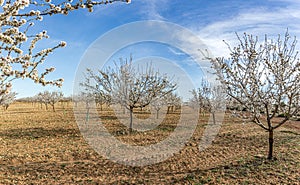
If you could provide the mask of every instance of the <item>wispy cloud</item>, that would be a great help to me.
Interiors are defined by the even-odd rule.
[[[170,47],[168,47],[169,51],[174,54],[179,56],[186,55],[185,53],[178,51],[177,51]]]
[[[289,2],[285,8],[279,8],[271,9],[267,7],[263,7],[244,10],[234,17],[229,19],[209,24],[203,28],[196,30],[200,38],[202,38],[203,42],[208,45],[214,55],[222,56],[226,56],[228,50],[226,45],[223,40],[227,41],[233,44],[235,43],[231,41],[237,40],[234,31],[241,35],[245,32],[249,34],[253,34],[258,36],[261,38],[266,34],[273,37],[279,34],[283,34],[288,27],[290,32],[293,35],[300,35],[300,3],[288,0],[285,2]]]
[[[151,0],[149,1],[144,1],[144,5],[146,5],[142,7],[145,7],[140,10],[142,11],[141,13],[145,15],[148,19],[159,20],[165,20],[165,19],[162,14],[164,10],[168,9],[168,5],[170,0]]]

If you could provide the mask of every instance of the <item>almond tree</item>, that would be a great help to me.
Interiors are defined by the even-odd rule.
[[[159,117],[159,111],[165,106],[167,106],[167,113],[171,112],[170,111],[171,108],[173,112],[174,110],[174,106],[175,108],[181,105],[181,100],[179,96],[178,98],[178,95],[173,92],[174,93],[170,93],[165,96],[161,98],[156,98],[150,103],[151,107],[153,107],[156,112],[156,119],[160,118]]]
[[[30,103],[34,108],[36,103],[40,103],[37,97],[37,95],[30,97],[19,98],[18,101],[18,102],[29,103]]]
[[[38,96],[39,98],[38,99],[45,104],[47,110],[48,108],[48,104],[52,106],[52,109],[54,113],[55,111],[55,103],[59,102],[63,97],[63,93],[61,92],[54,92],[44,91],[43,93],[39,93]]]
[[[68,97],[62,97],[62,99],[58,101],[60,102],[60,103],[63,107],[64,109],[66,104],[66,106],[69,106],[69,103],[72,102],[72,97],[70,96],[66,96]]]
[[[213,85],[207,81],[203,79],[202,80],[201,85],[198,89],[193,89],[191,92],[193,96],[191,100],[190,101],[197,104],[197,107],[199,107],[199,111],[203,110],[202,111],[204,116],[205,111],[206,111],[212,114],[213,118],[213,123],[216,124],[215,113],[218,111],[224,110],[226,108],[224,104],[222,103],[224,98],[226,98],[226,94],[225,94],[223,86],[219,85]]]
[[[42,110],[42,104],[46,104],[45,105],[46,110],[48,110],[48,105],[49,103],[48,98],[45,97],[48,97],[49,92],[47,91],[48,92],[45,92],[41,93],[43,92],[38,93],[35,97],[36,97],[36,101],[40,103],[40,107]]]
[[[167,95],[175,90],[177,86],[167,75],[162,75],[155,71],[151,66],[147,66],[145,70],[135,69],[132,64],[132,57],[128,60],[120,59],[120,64],[115,63],[114,68],[108,67],[103,70],[98,70],[98,73],[94,73],[92,70],[88,69],[87,72],[87,78],[93,80],[96,86],[100,88],[105,94],[109,94],[111,98],[112,103],[119,104],[129,110],[130,114],[130,123],[129,130],[132,131],[133,127],[133,122],[132,124],[133,116],[133,112],[134,108],[142,108],[147,106],[151,103],[154,98],[161,98]]]
[[[210,90],[211,86],[210,85],[206,80],[202,79],[200,87],[191,91],[192,97],[190,100],[191,104],[194,104],[196,108],[197,106],[199,109],[199,113],[203,113],[203,117],[205,115],[205,111],[208,111],[208,99],[210,94],[211,88]]]
[[[156,119],[160,118],[159,117],[159,112],[163,107],[167,105],[167,103],[166,98],[157,98],[159,99],[155,99],[151,102],[150,106],[151,104],[151,108],[152,106],[156,112]]]
[[[93,80],[87,77],[86,77],[84,82],[80,83],[80,86],[84,87],[84,89],[81,95],[81,97],[86,97],[85,93],[92,97],[88,99],[90,99],[93,98],[96,104],[96,105],[100,105],[100,109],[102,112],[102,108],[104,104],[109,105],[111,104],[111,98],[110,94],[105,92],[102,87],[97,84],[95,84],[92,82],[90,81]],[[90,72],[90,70],[87,71]]]
[[[74,97],[73,96],[73,100],[77,102],[81,102],[85,104],[85,109],[87,110],[86,113],[86,120],[85,118],[86,124],[89,120],[90,116],[90,110],[92,106],[91,105],[94,101],[95,103],[95,94],[92,92],[84,91],[86,92],[82,92],[78,95]],[[75,106],[77,106],[76,104]]]
[[[73,94],[72,98],[73,104],[75,107],[78,107],[78,103],[80,103],[82,99],[80,95],[81,94]]]
[[[0,94],[0,105],[4,107],[4,110],[7,110],[10,104],[12,104],[15,100],[17,93],[15,92],[10,92],[8,93]]]
[[[273,154],[274,130],[280,127],[293,117],[299,114],[300,106],[300,64],[298,54],[295,50],[297,41],[296,37],[292,38],[287,31],[283,38],[279,35],[276,40],[270,39],[266,34],[264,41],[259,42],[258,37],[245,34],[241,37],[237,35],[239,44],[233,48],[228,44],[231,57],[227,59],[223,58],[211,58],[211,62],[218,75],[219,80],[226,86],[228,95],[241,104],[249,113],[248,119],[269,133],[269,146],[268,159],[273,159]],[[279,114],[284,114],[280,121],[275,122],[274,119]]]
[[[11,90],[12,83],[15,79],[22,78],[30,79],[34,82],[43,85],[54,85],[59,87],[62,85],[63,79],[51,80],[47,80],[45,77],[56,69],[52,67],[44,69],[38,68],[46,59],[48,55],[52,53],[57,49],[66,46],[66,42],[62,41],[52,47],[39,50],[36,49],[41,40],[49,38],[46,30],[42,30],[39,32],[32,31],[35,24],[39,24],[39,22],[43,21],[43,17],[48,15],[61,14],[67,15],[69,12],[80,9],[86,8],[91,12],[94,6],[107,4],[119,1],[120,2],[125,2],[130,3],[130,0],[120,0],[100,1],[96,0],[92,1],[88,0],[64,0],[60,1],[42,0],[0,0],[0,79],[0,94],[7,93]]]
[[[52,107],[52,109],[55,113],[55,104],[61,100],[63,99],[63,93],[61,92],[52,92],[51,91],[50,96],[47,97],[49,101],[49,103]]]
[[[109,94],[103,93],[97,93],[93,95],[96,97],[95,98],[95,102],[97,106],[100,106],[100,111],[104,110],[103,109],[103,105],[105,105],[109,106],[111,103],[111,98]]]
[[[34,96],[33,97],[33,101],[40,104],[40,109],[44,108],[43,107],[43,103],[44,103],[42,95],[41,94],[43,93],[39,93]],[[46,108],[47,111],[48,109],[47,104],[45,104]]]
[[[168,113],[170,113],[176,111],[176,109],[180,106],[182,101],[181,102],[181,98],[175,93],[170,93],[166,95],[165,100],[168,107],[167,112]]]

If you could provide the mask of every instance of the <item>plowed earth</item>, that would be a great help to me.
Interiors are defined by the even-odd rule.
[[[243,124],[236,118],[226,115],[219,133],[210,147],[200,153],[198,146],[204,131],[208,116],[200,116],[199,123],[193,135],[182,150],[165,161],[152,165],[140,167],[133,167],[115,163],[101,156],[90,147],[84,139],[77,126],[71,105],[57,105],[56,112],[43,110],[37,105],[15,103],[6,111],[0,110],[0,184],[300,184],[300,121],[290,121],[275,131],[274,160],[266,160],[268,145],[268,133],[252,123]],[[121,141],[135,145],[145,145],[154,144],[166,138],[175,129],[179,116],[179,111],[166,115],[162,124],[150,131],[144,132],[135,132],[128,134],[126,127],[119,124],[112,111],[106,108],[100,114],[107,130]],[[148,114],[138,113],[141,118]]]

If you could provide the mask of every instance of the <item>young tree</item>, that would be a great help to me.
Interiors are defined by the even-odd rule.
[[[62,92],[51,92],[50,94],[49,101],[50,99],[49,103],[52,107],[52,108],[55,113],[55,104],[64,98],[64,96]]]
[[[120,63],[119,65],[115,63],[115,68],[111,68],[109,67],[104,70],[99,70],[98,73],[99,74],[95,73],[89,69],[87,71],[87,78],[93,80],[97,87],[99,87],[105,94],[109,94],[112,99],[112,103],[121,105],[127,109],[130,113],[130,121],[129,130],[132,131],[133,127],[133,122],[132,124],[133,116],[133,112],[134,108],[139,108],[148,106],[154,98],[164,97],[175,90],[178,84],[172,82],[167,75],[161,75],[157,72],[149,65],[144,71],[134,68],[132,64],[132,57],[130,60],[126,60],[120,59]]]
[[[180,105],[181,107],[181,102],[182,102],[180,97],[175,93],[170,93],[166,95],[165,98],[166,103],[168,107],[167,108],[167,113],[170,113],[176,111],[176,110]]]
[[[156,112],[156,119],[160,118],[159,117],[159,111],[166,105],[167,105],[166,99],[164,98],[162,99],[155,99],[151,102],[150,106],[151,104],[151,108],[152,106]]]
[[[202,80],[200,88],[196,89],[193,89],[191,92],[193,96],[191,100],[189,101],[194,102],[195,102],[199,108],[201,114],[201,110],[204,116],[206,110],[207,111],[212,114],[214,124],[216,124],[215,113],[218,111],[224,110],[225,109],[225,105],[223,105],[222,101],[226,98],[225,94],[224,89],[221,85],[213,85],[207,81],[206,80]]]
[[[63,107],[64,109],[66,105],[68,107],[70,103],[71,101],[72,103],[72,97],[70,96],[66,96],[68,97],[63,97],[61,98],[63,99],[59,100],[60,103]]]
[[[39,103],[40,107],[41,110],[43,107],[43,102],[44,104],[43,99],[43,98],[41,94],[43,93],[39,93],[37,94],[36,95],[32,97],[33,102]],[[47,109],[47,104],[46,106],[46,111]]]
[[[47,110],[48,108],[48,104],[52,106],[52,109],[54,113],[55,111],[55,103],[59,102],[63,97],[63,93],[61,92],[54,92],[44,91],[43,93],[39,93],[38,96],[40,100],[40,101],[44,103],[46,107]]]
[[[205,115],[205,111],[209,111],[208,108],[209,108],[208,105],[209,102],[208,101],[211,89],[210,89],[211,87],[209,83],[203,79],[202,79],[200,87],[191,91],[192,95],[192,98],[190,100],[191,104],[192,104],[196,107],[198,107],[200,112],[198,113],[203,113],[203,117]]]
[[[82,93],[82,97],[86,97],[83,94],[88,94],[93,97],[96,104],[96,105],[100,105],[100,109],[102,112],[102,108],[104,104],[109,105],[111,104],[111,98],[110,94],[104,91],[102,87],[97,84],[93,83],[90,78],[86,77],[85,80],[85,82],[80,83],[80,86],[84,87],[84,89]]]
[[[288,121],[293,116],[299,114],[300,106],[299,100],[300,98],[300,64],[298,56],[298,52],[295,52],[297,38],[292,38],[287,31],[283,38],[279,35],[276,40],[269,39],[266,35],[263,42],[259,43],[258,37],[245,34],[241,37],[237,36],[239,43],[236,47],[232,48],[227,44],[229,48],[231,57],[229,59],[219,58],[211,58],[211,62],[217,73],[219,79],[227,88],[227,94],[241,104],[250,114],[249,119],[269,133],[269,146],[268,159],[273,159],[273,146],[274,138],[273,134],[274,130],[278,128]],[[281,113],[285,116],[278,122],[274,122],[273,118]]]
[[[85,109],[87,110],[86,115],[86,119],[85,117],[86,124],[89,121],[90,117],[90,110],[92,106],[91,105],[94,101],[95,103],[95,94],[92,92],[81,92],[81,94],[77,97],[79,101],[84,103],[85,105]]]
[[[72,97],[73,105],[73,106],[78,107],[78,103],[80,103],[82,99],[81,95],[79,94],[75,94],[74,96],[74,93]]]
[[[4,94],[0,94],[0,105],[4,107],[4,110],[7,110],[10,104],[12,104],[15,100],[17,93],[15,92],[11,92]]]
[[[109,94],[103,93],[96,93],[95,95],[94,93],[96,105],[99,106],[100,106],[100,110],[102,111],[103,109],[103,105],[105,105],[109,106],[111,103],[111,98]]]
[[[172,92],[161,98],[156,98],[150,103],[151,107],[153,107],[156,112],[156,119],[160,118],[159,117],[159,113],[161,109],[165,106],[167,106],[167,113],[170,113],[170,108],[173,111],[179,106],[181,105],[181,100],[179,96],[178,98],[178,95],[173,92]]]
[[[47,68],[42,71],[38,68],[46,59],[48,55],[55,51],[58,48],[66,46],[66,42],[62,41],[55,46],[38,51],[36,47],[41,40],[49,38],[46,29],[37,33],[32,31],[34,24],[37,24],[42,21],[44,16],[58,14],[62,14],[66,15],[70,12],[78,9],[87,8],[90,12],[95,5],[101,5],[116,2],[125,2],[130,3],[130,0],[113,0],[107,1],[73,0],[75,1],[68,0],[58,1],[54,2],[50,0],[0,0],[0,26],[0,95],[7,93],[11,90],[12,83],[15,79],[22,78],[26,78],[43,85],[51,84],[59,87],[62,85],[63,79],[53,80],[46,80],[45,76],[54,71],[54,67]]]

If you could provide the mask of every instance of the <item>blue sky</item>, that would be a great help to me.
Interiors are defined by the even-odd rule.
[[[299,39],[300,33],[300,2],[289,0],[255,0],[251,1],[233,0],[217,0],[213,1],[195,0],[186,1],[178,0],[132,0],[132,4],[118,3],[96,7],[93,13],[89,13],[85,10],[71,12],[68,16],[60,15],[48,17],[44,17],[44,21],[40,24],[36,24],[35,29],[40,30],[46,29],[51,37],[45,45],[53,46],[61,40],[67,41],[67,47],[60,49],[48,58],[43,67],[52,66],[56,66],[56,71],[47,78],[65,78],[64,86],[60,89],[51,86],[43,87],[39,86],[28,80],[17,80],[14,85],[13,90],[18,92],[18,97],[32,96],[41,91],[48,90],[59,90],[63,91],[65,95],[71,95],[73,88],[73,83],[77,68],[85,52],[92,43],[103,34],[119,26],[136,21],[149,20],[157,20],[166,21],[180,25],[190,30],[200,38],[208,47],[214,56],[228,56],[228,50],[222,39],[234,44],[236,40],[234,32],[237,32],[241,34],[245,32],[254,34],[262,37],[266,34],[273,36],[284,33],[288,27],[291,35],[296,35]],[[119,56],[128,57],[131,53],[135,59],[155,56],[159,57],[163,57],[169,60],[183,62],[189,60],[189,56],[174,48],[160,44],[150,43],[139,44],[135,46],[128,47],[115,54],[113,60],[117,60]],[[126,37],[126,35],[120,35],[120,37]],[[188,70],[188,65],[186,65],[185,69]]]

